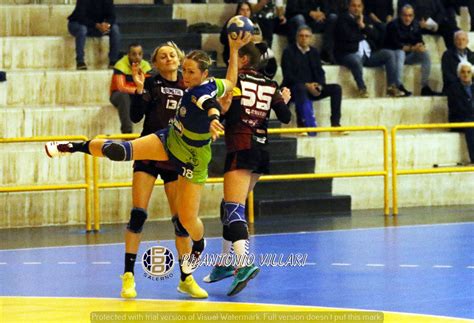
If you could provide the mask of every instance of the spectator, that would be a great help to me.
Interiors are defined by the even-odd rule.
[[[283,5],[283,0],[249,0],[249,3],[254,14],[254,20],[257,22],[261,29],[263,39],[267,44],[270,49],[272,46],[273,35],[275,32],[281,34],[286,26],[286,22],[285,11]]]
[[[394,13],[393,4],[393,0],[365,0],[365,14],[373,21],[375,26],[381,34],[380,38],[382,41],[385,37],[386,28],[388,23],[393,20]]]
[[[152,69],[149,63],[143,59],[143,50],[141,44],[134,43],[129,46],[128,54],[122,57],[114,66],[114,72],[112,77],[110,101],[118,111],[121,124],[121,133],[132,133],[133,129],[131,120],[130,119],[130,109],[131,101],[130,94],[134,94],[137,88],[133,80],[132,73],[132,66],[138,66],[147,75]]]
[[[447,92],[449,117],[449,122],[474,122],[474,99],[473,101],[474,87],[472,81],[472,71],[473,65],[469,62],[464,60],[459,63],[457,69],[457,80],[449,85]],[[461,128],[452,130],[464,132],[465,136],[470,159],[470,163],[474,163],[474,128]]]
[[[284,51],[282,58],[282,67],[284,79],[282,85],[290,88],[296,107],[297,123],[298,127],[316,127],[317,125],[314,115],[312,101],[318,101],[330,96],[331,104],[331,126],[336,127],[340,127],[342,90],[340,85],[336,84],[327,84],[324,71],[321,64],[320,56],[316,48],[310,46],[312,36],[312,32],[310,26],[302,26],[298,29],[296,44],[290,44]]]
[[[290,44],[295,44],[295,37],[299,28],[304,25],[311,27],[312,31],[318,33],[323,33],[323,36],[321,56],[323,60],[328,63],[335,63],[335,60],[333,56],[333,37],[335,21],[337,20],[337,14],[330,12],[330,1],[326,0],[288,0],[286,10],[286,15],[289,27],[288,40]]]
[[[223,56],[223,60],[228,67],[229,53],[230,49],[229,47],[229,43],[227,31],[227,25],[230,18],[225,22],[220,35],[220,42],[224,45]],[[247,1],[241,1],[237,6],[236,10],[235,15],[241,15],[250,18],[252,15],[252,9],[250,3]],[[254,23],[254,30],[252,40],[255,43],[259,43],[263,40],[260,27],[255,21],[251,21]]]
[[[453,48],[453,35],[455,31],[459,29],[457,26],[456,20],[452,16],[448,15],[443,5],[440,0],[398,0],[398,8],[402,8],[405,4],[409,4],[414,8],[421,27],[424,34],[442,35],[447,48]]]
[[[73,12],[68,18],[68,29],[71,35],[75,36],[76,50],[76,62],[78,70],[87,70],[84,58],[84,52],[86,36],[95,37],[109,36],[110,45],[109,58],[109,67],[112,68],[118,59],[120,42],[120,33],[118,25],[115,22],[115,14],[113,0],[77,0],[76,6]]]
[[[455,33],[454,38],[454,47],[445,51],[442,57],[443,90],[445,94],[451,83],[458,81],[457,69],[458,65],[461,61],[467,61],[474,65],[474,53],[467,47],[469,41],[468,34],[465,32],[460,30]]]
[[[420,27],[418,21],[414,19],[415,15],[413,7],[407,4],[400,11],[400,16],[388,24],[385,40],[385,47],[394,51],[398,70],[397,74],[398,76],[397,84],[400,91],[404,92],[406,97],[412,94],[406,89],[402,83],[403,78],[404,64],[410,65],[417,64],[421,64],[422,77],[421,78],[422,87],[421,94],[427,96],[440,94],[431,90],[428,83],[431,69],[431,60],[428,52],[424,44]]]
[[[395,97],[403,95],[398,89],[396,82],[398,77],[394,52],[386,49],[378,49],[378,44],[382,41],[379,39],[380,34],[374,26],[371,20],[363,15],[363,4],[362,0],[351,0],[349,3],[349,10],[338,17],[335,33],[335,59],[342,65],[350,69],[356,82],[360,97],[367,98],[368,96],[367,88],[363,79],[363,66],[371,67],[375,67],[384,65],[386,70],[387,86],[387,95]]]
[[[377,23],[386,25],[393,20],[394,13],[393,2],[392,0],[366,0],[365,3],[366,14],[375,22]]]

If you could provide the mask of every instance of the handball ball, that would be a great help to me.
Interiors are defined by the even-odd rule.
[[[239,32],[253,32],[254,28],[252,21],[248,18],[244,16],[240,15],[236,16],[235,16],[230,19],[227,25],[227,32],[231,39],[235,40],[238,38]]]

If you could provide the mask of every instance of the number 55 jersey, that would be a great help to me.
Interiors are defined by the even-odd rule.
[[[242,150],[246,150],[265,145],[267,142],[267,132],[268,122],[271,108],[275,111],[277,118],[284,123],[288,123],[291,119],[291,114],[281,95],[276,82],[253,70],[240,70],[237,85],[233,91],[233,97],[231,105],[225,116],[225,140],[228,153]]]

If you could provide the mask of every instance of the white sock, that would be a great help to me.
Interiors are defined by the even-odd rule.
[[[239,268],[244,267],[249,265],[251,264],[247,263],[249,258],[249,240],[245,239],[246,240],[239,240],[234,242],[233,245],[235,254],[238,261],[237,266]]]

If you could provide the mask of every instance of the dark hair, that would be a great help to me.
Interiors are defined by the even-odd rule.
[[[236,9],[235,15],[239,15],[239,12],[241,8],[243,5],[247,5],[250,9],[250,16],[254,15],[253,14],[252,7],[248,1],[241,1],[243,2],[239,2]]]
[[[130,52],[131,49],[135,47],[142,47],[142,45],[138,43],[134,42],[136,43],[133,43],[129,44],[128,48],[128,52]]]
[[[198,65],[198,66],[202,73],[206,70],[208,70],[210,66],[211,66],[213,61],[212,60],[206,52],[201,50],[194,50],[192,51],[186,55],[186,59],[190,59],[195,61]]]
[[[240,57],[247,56],[249,60],[249,62],[246,67],[256,68],[259,65],[260,61],[261,53],[259,49],[257,48],[253,42],[251,42],[240,48],[238,52],[239,56]]]

